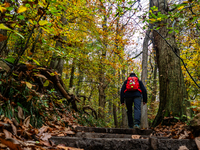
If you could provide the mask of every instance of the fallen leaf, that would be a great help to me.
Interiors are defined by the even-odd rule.
[[[178,150],[190,150],[185,146],[180,146]]]
[[[13,123],[11,124],[14,135],[17,135],[17,128],[16,127]]]
[[[200,150],[200,137],[196,137],[195,140],[196,144],[198,148],[198,150]]]
[[[46,141],[50,138],[51,138],[51,133],[43,133],[43,134],[40,138],[41,140]]]
[[[5,138],[12,138],[12,133],[8,131],[5,129],[3,129],[3,133],[5,134]]]
[[[41,134],[45,132],[50,128],[48,126],[43,126],[38,130],[39,132],[38,136],[39,136],[43,135]]]
[[[139,135],[132,135],[132,137],[131,135],[132,139],[140,139],[141,136]]]
[[[0,138],[1,143],[5,145],[11,149],[12,150],[22,150],[19,144],[14,144],[12,141]]]
[[[12,118],[12,120],[15,125],[15,126],[19,126],[19,124],[15,118]]]
[[[33,75],[39,77],[46,79],[47,79],[44,75],[38,74]]]
[[[32,99],[33,95],[29,95],[28,100],[27,98],[27,102],[28,102]]]
[[[33,86],[31,83],[27,82],[26,82],[26,86],[30,89],[32,89],[32,85]]]
[[[28,116],[23,122],[23,124],[25,127],[29,127],[30,123],[30,117],[32,116]]]
[[[40,144],[43,145],[50,147],[51,147],[51,145],[49,141],[47,140],[45,141],[40,141]]]
[[[19,105],[18,108],[18,116],[20,119],[24,119],[23,111],[21,107]]]
[[[68,150],[85,150],[83,149],[77,148],[62,146],[64,145],[59,145],[56,147],[61,149]]]
[[[7,148],[7,146],[1,143],[0,144],[0,148],[5,149]]]

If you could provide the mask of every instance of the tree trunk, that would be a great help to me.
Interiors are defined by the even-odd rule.
[[[78,67],[78,75],[79,73],[78,78],[78,82],[76,90],[76,95],[78,95],[80,91],[82,83],[81,85],[81,83],[83,80],[83,71],[82,70],[80,61],[79,60]]]
[[[122,107],[122,128],[128,128],[128,122],[126,108],[124,107]],[[122,81],[125,81],[125,72],[126,72],[125,68],[123,68],[122,73]]]
[[[150,23],[144,39],[143,44],[143,48],[142,63],[142,72],[141,79],[145,87],[146,87],[147,79],[147,70],[148,54],[148,44],[150,40],[150,34],[152,27],[152,26]],[[147,108],[147,104],[143,105],[143,102],[141,102],[141,128],[149,128],[148,121]]]
[[[170,19],[166,19],[166,20],[159,22],[159,25],[165,25],[158,30],[158,31],[161,35],[167,39],[169,43],[173,48],[173,49],[169,46],[163,38],[155,31],[153,33],[156,51],[157,60],[159,72],[159,76],[160,92],[159,94],[160,98],[160,103],[158,113],[153,123],[153,126],[155,126],[162,122],[163,118],[163,117],[176,116],[181,118],[184,115],[186,115],[186,107],[188,104],[186,100],[187,100],[187,95],[182,72],[181,68],[180,59],[176,56],[174,52],[176,52],[178,56],[179,54],[180,56],[180,52],[177,48],[175,40],[175,36],[174,33],[168,34],[169,30],[166,28],[168,27],[172,24]],[[155,4],[155,5],[162,14],[168,14],[167,9],[167,5],[168,7],[167,1],[163,0],[159,0],[157,4],[157,0],[153,0],[153,4]]]
[[[57,70],[60,75],[62,75],[63,68],[64,64],[64,59],[60,56],[56,56],[54,52],[52,58],[50,65],[50,67]],[[65,14],[64,12],[64,16],[61,17],[61,21],[63,24],[67,24],[67,19],[65,18]],[[63,48],[63,44],[61,42],[57,41],[56,42],[56,47],[59,48]],[[66,40],[66,36],[62,37],[64,39],[62,40]]]
[[[51,60],[50,65],[51,68],[57,70],[60,75],[62,75],[63,67],[64,63],[64,59],[59,57],[54,54],[56,53],[54,53]]]
[[[75,59],[73,59],[71,70],[70,80],[69,87],[70,88],[74,87],[73,86],[74,75],[75,69]]]
[[[151,103],[155,102],[157,93],[157,72],[158,66],[157,68],[157,63],[155,60],[155,64],[153,72],[153,77],[152,90],[152,96],[150,101]],[[156,60],[156,57],[155,58]],[[151,105],[150,106],[151,108]]]
[[[115,128],[118,128],[118,124],[117,113],[117,109],[115,104],[114,103],[113,101],[113,110],[114,122]]]
[[[107,49],[106,51],[108,44],[107,45],[108,39],[108,35],[107,20],[107,16],[105,15],[106,13],[106,9],[101,1],[100,0],[101,4],[101,8],[99,9],[103,9],[102,10],[105,14],[103,15],[104,19],[103,17],[102,27],[103,33],[102,39],[103,37],[102,42],[103,40],[102,44],[103,48],[101,50],[101,57],[99,61],[99,88],[98,86],[99,90],[99,104],[98,117],[102,119],[104,119],[105,115],[104,113],[105,103],[106,102],[105,99],[105,91],[106,87],[105,78],[105,74],[106,68],[104,66],[104,60],[106,59],[107,53]]]
[[[103,83],[104,82],[102,78],[100,76],[99,90],[99,105],[98,118],[104,119],[105,116],[104,112],[105,104],[105,87]]]

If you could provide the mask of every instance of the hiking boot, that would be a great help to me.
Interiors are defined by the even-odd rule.
[[[141,127],[137,124],[133,126],[135,127],[133,128],[139,129]]]

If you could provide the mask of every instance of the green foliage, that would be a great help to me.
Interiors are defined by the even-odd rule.
[[[105,121],[105,120],[100,119],[96,119],[91,115],[86,114],[82,112],[79,112],[78,115],[75,116],[74,114],[74,118],[75,118],[77,119],[77,123],[84,126],[93,127],[106,127],[107,125]]]

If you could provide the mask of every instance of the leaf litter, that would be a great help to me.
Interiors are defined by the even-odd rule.
[[[3,116],[0,117],[0,149],[3,150],[83,150],[81,149],[72,147],[68,147],[64,145],[56,145],[49,140],[53,136],[67,136],[75,134],[72,129],[72,127],[75,127],[79,125],[74,121],[75,119],[72,115],[72,113],[67,112],[69,113],[63,114],[61,119],[63,122],[63,120],[67,121],[69,126],[64,126],[62,122],[56,121],[49,121],[39,129],[33,127],[30,123],[30,116],[26,117],[25,119],[21,119],[20,123],[19,124],[13,123],[16,121],[10,119]],[[21,118],[24,118],[23,114],[20,113]]]

